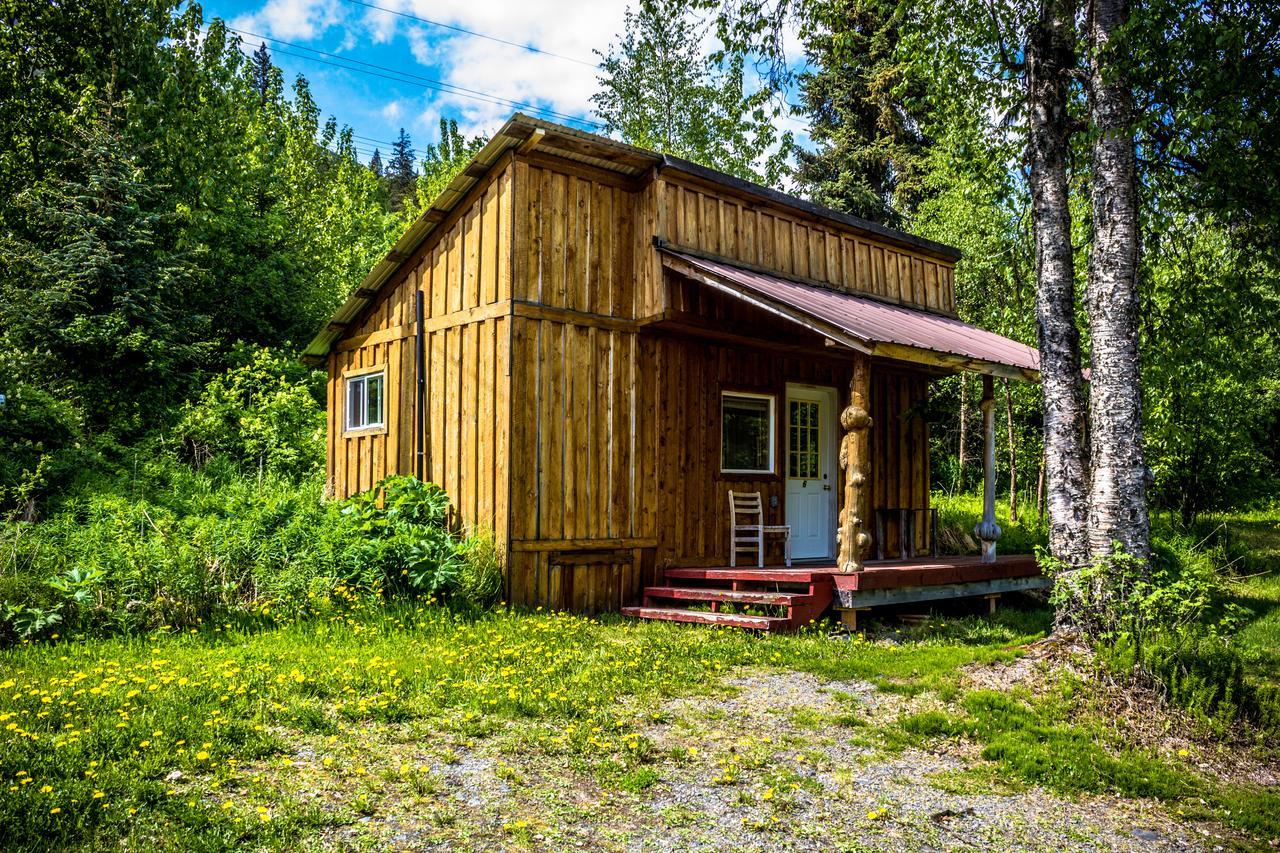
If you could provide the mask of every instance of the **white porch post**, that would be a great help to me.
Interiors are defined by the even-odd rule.
[[[982,416],[984,445],[983,460],[984,474],[983,513],[982,520],[974,527],[974,535],[981,541],[981,559],[983,563],[994,563],[996,559],[996,543],[1002,532],[995,519],[996,481],[994,419],[994,385],[992,375],[983,375],[983,393],[979,405]]]

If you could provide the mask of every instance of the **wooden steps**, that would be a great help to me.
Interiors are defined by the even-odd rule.
[[[622,613],[633,618],[735,627],[764,631],[793,631],[815,619],[825,611],[833,599],[834,589],[828,570],[774,569],[717,567],[713,568],[675,568],[664,570],[664,585],[645,587],[642,606],[622,608]],[[729,608],[769,608],[769,615],[724,611]],[[710,609],[692,609],[709,604]]]
[[[790,621],[784,617],[773,617],[671,608],[642,606],[622,608],[622,613],[627,616],[643,619],[726,626],[765,631],[786,630]]]

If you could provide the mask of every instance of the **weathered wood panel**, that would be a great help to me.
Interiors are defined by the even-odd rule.
[[[828,285],[848,292],[870,294],[880,298],[946,313],[955,313],[951,262],[931,255],[909,251],[837,223],[819,220],[781,206],[771,206],[733,193],[730,189],[705,186],[680,176],[670,176],[658,187],[665,212],[665,229],[660,223],[655,233],[674,244],[787,275]]]
[[[648,235],[637,234],[633,226],[638,193],[585,167],[575,167],[572,174],[539,161],[522,159],[515,163],[518,208],[514,222],[519,253],[514,284],[516,300],[591,314],[624,318],[638,317],[635,248],[644,248],[646,258],[653,252],[647,245]]]
[[[340,498],[369,489],[387,475],[414,473],[420,440],[424,454],[424,477],[443,486],[451,496],[460,526],[492,530],[501,543],[508,538],[509,493],[507,476],[510,428],[511,247],[515,170],[509,166],[475,188],[393,280],[344,339],[339,341],[329,359],[327,463],[331,493]],[[348,435],[343,432],[343,374],[348,370],[382,366],[386,371],[385,430]],[[415,297],[423,293],[426,397],[425,437],[416,435]]]

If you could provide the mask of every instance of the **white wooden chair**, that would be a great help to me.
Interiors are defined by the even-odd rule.
[[[790,525],[765,525],[761,492],[738,492],[728,490],[731,526],[730,567],[736,567],[736,558],[739,551],[755,551],[757,566],[764,567],[764,535],[778,533],[784,536],[785,563],[789,568],[791,561]],[[749,519],[748,523],[739,523],[740,516]]]

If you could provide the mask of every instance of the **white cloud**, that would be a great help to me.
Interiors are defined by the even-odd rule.
[[[627,5],[635,6],[639,0],[368,0],[389,11],[362,7],[339,0],[267,0],[261,10],[234,25],[286,39],[306,40],[320,37],[329,27],[345,26],[341,50],[359,52],[361,45],[391,44],[402,37],[409,48],[399,63],[385,62],[407,73],[492,96],[486,100],[463,92],[425,91],[415,107],[402,101],[394,108],[417,114],[414,131],[434,135],[441,115],[456,118],[464,134],[491,134],[515,111],[538,112],[509,102],[532,105],[568,115],[594,118],[590,97],[598,90],[597,52],[618,41]],[[516,43],[504,44],[404,18],[398,12]],[[790,29],[785,38],[789,59],[802,58],[795,32]],[[581,60],[588,65],[526,50],[518,44]],[[783,119],[784,128],[799,130],[794,119]]]
[[[343,22],[343,9],[340,0],[269,0],[258,12],[238,17],[231,22],[232,27],[261,33],[283,39],[308,40],[316,38],[329,28]]]
[[[401,102],[397,100],[393,100],[384,105],[380,112],[384,119],[388,121],[396,121],[403,113]]]

